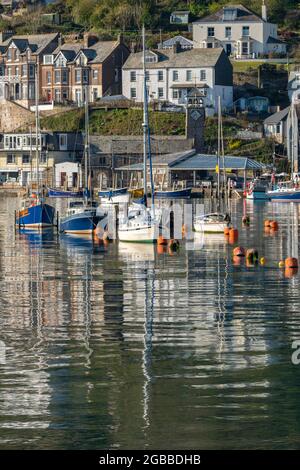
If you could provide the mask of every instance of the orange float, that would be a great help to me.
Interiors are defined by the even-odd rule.
[[[278,227],[278,222],[274,220],[272,221],[271,222],[270,226],[272,230],[277,231],[279,226]]]
[[[157,253],[160,255],[165,254],[167,251],[167,246],[165,245],[159,245],[158,243],[157,248]]]
[[[225,236],[229,236],[230,230],[229,226],[228,228],[227,226],[224,230],[224,234]]]
[[[160,235],[157,240],[157,244],[160,246],[161,245],[167,245],[167,240],[161,235]]]
[[[230,243],[233,243],[237,241],[238,239],[238,230],[233,228],[232,227],[229,231],[229,239]]]
[[[233,256],[233,265],[238,266],[240,266],[243,260],[243,257],[239,256]]]
[[[264,223],[264,227],[271,227],[271,222],[273,221],[269,220],[265,220]]]
[[[289,279],[295,276],[298,272],[298,268],[285,268],[284,274],[285,278],[288,278]]]
[[[236,257],[244,257],[245,255],[245,249],[242,247],[237,247],[235,248],[234,248],[233,252],[233,256]]]
[[[290,257],[285,259],[285,268],[294,268],[292,269],[298,268],[298,259],[296,258]]]

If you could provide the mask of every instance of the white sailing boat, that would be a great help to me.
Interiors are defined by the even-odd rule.
[[[148,96],[146,81],[146,60],[145,37],[145,29],[143,25],[143,79],[144,101],[143,111],[144,116],[143,123],[143,155],[144,159],[143,166],[144,192],[144,204],[134,204],[130,209],[127,216],[120,220],[119,224],[118,235],[120,241],[126,242],[155,243],[159,235],[159,229],[160,219],[158,211],[155,211],[154,202],[154,194],[152,168],[151,152],[149,134]],[[149,154],[151,187],[151,208],[147,207],[147,196],[148,192],[147,181],[147,157]]]

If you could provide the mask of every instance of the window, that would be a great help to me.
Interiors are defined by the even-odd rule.
[[[75,72],[75,81],[76,83],[80,83],[81,81],[81,71],[80,69],[76,69]]]
[[[62,94],[62,98],[64,101],[68,100],[68,91],[65,89],[63,89]]]
[[[234,21],[236,19],[237,15],[237,9],[229,8],[224,8],[223,13],[223,20],[226,21]]]
[[[186,73],[186,81],[192,81],[192,72],[191,70],[187,70]]]
[[[21,68],[22,72],[22,77],[28,76],[27,75],[27,64],[23,64],[25,65],[22,65],[22,70]]]
[[[147,69],[146,71],[146,81],[149,81],[150,79],[150,73]]]
[[[164,89],[162,88],[158,88],[158,98],[160,99],[164,98]]]
[[[249,30],[249,26],[243,26],[242,29],[242,36],[245,37],[249,36],[250,31]]]
[[[61,93],[59,89],[55,89],[54,94],[54,99],[56,103],[59,103],[61,100]]]
[[[28,92],[28,98],[31,100],[35,99],[35,84],[33,83],[29,83]]]
[[[68,74],[67,70],[62,70],[62,83],[64,83],[64,84],[68,82]]]
[[[67,134],[60,134],[59,137],[59,144],[60,150],[66,150],[67,148],[67,136],[68,138]]]
[[[13,67],[9,66],[7,68],[7,73],[9,77],[12,75],[12,68]]]
[[[54,80],[56,84],[60,83],[61,79],[61,77],[60,70],[56,70],[55,69]]]
[[[181,98],[182,94],[181,90],[174,89],[173,92],[172,97],[173,95],[173,99],[177,99],[176,100]]]
[[[147,63],[153,63],[157,62],[157,56],[154,54],[148,54],[147,56],[146,54],[145,61]]]
[[[10,47],[7,52],[7,60],[10,61],[12,60],[12,50]]]
[[[173,81],[178,81],[178,71],[174,70],[173,73]]]
[[[35,74],[35,66],[33,64],[29,64],[29,76],[30,78],[34,78]]]
[[[206,81],[206,70],[201,70],[200,73],[200,80],[202,81]]]
[[[26,154],[23,154],[22,157],[22,164],[29,164],[30,162],[30,155]]]
[[[227,39],[231,38],[231,27],[225,27],[225,36]]]
[[[213,48],[213,44],[211,43],[207,43],[207,48]]]
[[[83,83],[86,84],[88,83],[89,79],[89,73],[88,69],[83,69]]]
[[[136,71],[131,71],[130,74],[130,81],[132,82],[136,82]]]
[[[158,71],[158,81],[163,81],[164,79],[164,75],[163,71]]]
[[[248,44],[247,42],[243,42],[242,45],[242,54],[244,55],[248,55]]]
[[[51,73],[49,70],[46,74],[46,80],[48,85],[51,84]]]
[[[66,60],[64,56],[63,55],[59,55],[61,56],[57,58],[55,65],[57,67],[66,67]]]
[[[50,65],[53,64],[53,56],[51,55],[44,55],[43,59],[43,63],[46,65]]]
[[[136,88],[131,88],[130,93],[131,100],[132,99],[136,99]]]
[[[276,125],[276,133],[279,134],[281,133],[281,124],[280,123]]]
[[[15,60],[18,61],[19,61],[20,56],[20,52],[17,48],[15,51]]]
[[[215,28],[213,27],[208,27],[207,30],[207,36],[210,37],[214,37],[215,35]]]
[[[119,78],[119,69],[117,68],[115,68],[115,82],[118,82]]]
[[[94,80],[98,80],[98,70],[94,69],[92,72],[92,75]]]
[[[19,76],[19,67],[16,67],[15,70],[15,74],[18,78]]]
[[[7,164],[15,164],[16,160],[15,155],[13,154],[7,154]]]

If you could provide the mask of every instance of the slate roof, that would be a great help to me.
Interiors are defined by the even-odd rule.
[[[162,165],[167,165],[170,170],[179,170],[214,171],[218,162],[216,155],[199,154],[194,151],[189,151],[184,153],[171,154],[167,155],[157,156],[152,159],[153,166]],[[261,170],[265,166],[255,160],[247,157],[226,156],[224,157],[225,163],[225,168],[228,170]],[[143,171],[143,162],[119,168],[116,170],[123,171]],[[223,158],[220,158],[220,169],[224,169],[223,162]]]
[[[226,5],[226,9],[237,9],[237,16],[235,19],[227,20],[223,20],[223,13],[224,9],[222,8],[216,12],[212,14],[198,20],[194,23],[221,22],[226,22],[230,23],[235,22],[264,22],[264,20],[258,15],[241,4],[236,5]]]
[[[51,34],[31,35],[26,35],[22,36],[16,35],[9,38],[0,45],[1,51],[5,52],[10,44],[13,42],[19,49],[21,53],[25,52],[27,50],[28,46],[34,54],[38,54],[44,50],[49,44],[57,38],[58,33],[49,33]]]
[[[89,63],[101,63],[106,60],[116,47],[118,46],[119,42],[117,41],[99,41],[89,48],[85,48],[81,43],[66,43],[56,48],[54,52],[55,55],[58,55],[61,50],[69,62],[73,62],[81,50],[84,53],[88,59]]]
[[[267,43],[270,44],[285,44],[285,42],[277,38],[275,38],[271,36],[269,36],[267,40]]]
[[[147,62],[147,69],[167,67],[183,68],[188,67],[212,67],[216,65],[222,53],[225,54],[223,48],[216,48],[210,49],[194,48],[196,49],[182,50],[178,52],[174,52],[173,50],[155,50],[151,51],[158,55],[158,62]],[[143,53],[141,52],[131,54],[125,63],[122,69],[141,69],[143,65],[142,61]]]
[[[290,108],[290,106],[286,107],[286,108],[275,113],[264,120],[264,125],[268,125],[277,124],[279,123],[286,118],[287,118]]]
[[[193,41],[180,35],[178,35],[166,40],[159,44],[159,49],[170,48],[171,48],[177,43],[178,43],[182,46],[180,47],[193,47]]]

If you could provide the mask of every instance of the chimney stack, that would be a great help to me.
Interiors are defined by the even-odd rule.
[[[262,5],[262,19],[267,22],[267,6],[265,4],[265,0],[263,0]]]

